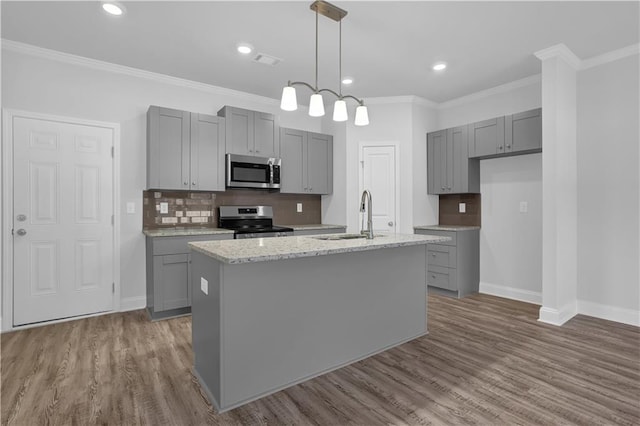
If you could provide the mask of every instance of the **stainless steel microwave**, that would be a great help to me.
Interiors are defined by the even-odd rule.
[[[280,179],[281,159],[277,158],[269,158],[248,156],[233,154],[226,154],[226,187],[231,188],[280,189]]]

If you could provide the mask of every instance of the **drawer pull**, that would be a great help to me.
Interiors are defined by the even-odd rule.
[[[432,275],[432,278],[434,279],[437,277],[434,275]]]
[[[432,253],[432,256],[434,257],[437,255],[434,253]]]

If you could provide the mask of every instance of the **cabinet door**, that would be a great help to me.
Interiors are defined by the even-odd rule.
[[[152,106],[148,109],[147,120],[147,189],[184,190],[190,189],[189,183],[190,173],[189,169],[190,153],[190,112]]]
[[[154,297],[155,311],[159,311],[186,307],[190,306],[189,263],[189,254],[178,254],[172,255],[154,256]]]
[[[280,193],[301,193],[305,192],[303,189],[303,176],[304,164],[303,147],[306,143],[306,132],[300,130],[280,128],[280,156],[282,160],[281,179],[281,184]]]
[[[435,132],[427,134],[427,155],[428,164],[427,168],[428,194],[441,194],[446,192],[446,171],[447,151],[446,130]]]
[[[475,123],[470,125],[469,146],[469,158],[489,156],[504,153],[504,116]]]
[[[224,178],[225,166],[224,160],[225,148],[225,119],[219,117],[201,114],[191,113],[191,130],[190,187],[192,190],[225,191],[225,182]]]
[[[218,114],[226,118],[226,152],[243,155],[253,155],[254,147],[254,112],[249,110],[232,107],[224,107]]]
[[[533,151],[542,149],[542,125],[541,108],[510,115],[505,117],[505,152]]]
[[[333,169],[332,136],[309,132],[307,134],[306,166],[307,165],[306,171],[307,181],[305,186],[308,193],[317,194],[328,194],[332,193]]]
[[[468,192],[469,181],[468,178],[468,167],[469,163],[468,156],[468,126],[461,126],[447,130],[447,143],[451,148],[451,159],[447,161],[447,166],[451,165],[451,171],[446,173],[451,179],[447,185],[448,192],[455,193],[463,193]]]
[[[263,157],[279,157],[278,128],[277,122],[275,116],[271,114],[259,112],[254,112],[254,127],[255,131],[254,138],[255,143],[252,154]]]

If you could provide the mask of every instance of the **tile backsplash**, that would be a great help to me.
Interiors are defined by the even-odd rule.
[[[439,225],[474,226],[481,226],[481,194],[449,194],[449,195],[439,195]],[[459,213],[459,203],[465,203],[466,213]]]
[[[293,194],[285,194],[256,190],[230,190],[222,192],[203,192],[143,190],[143,229],[155,229],[177,227],[217,227],[218,219],[218,207],[222,205],[272,205],[274,212],[274,223],[296,225],[321,223],[321,195]],[[296,209],[297,203],[303,203],[303,212],[297,214]],[[167,203],[166,213],[161,212],[161,203]]]

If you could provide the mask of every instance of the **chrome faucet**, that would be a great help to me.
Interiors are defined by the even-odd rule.
[[[364,190],[362,194],[360,212],[365,213],[365,203],[369,200],[366,206],[367,216],[367,229],[362,229],[360,233],[366,236],[367,239],[373,239],[374,237],[373,233],[372,216],[372,199],[371,194],[369,190]]]

